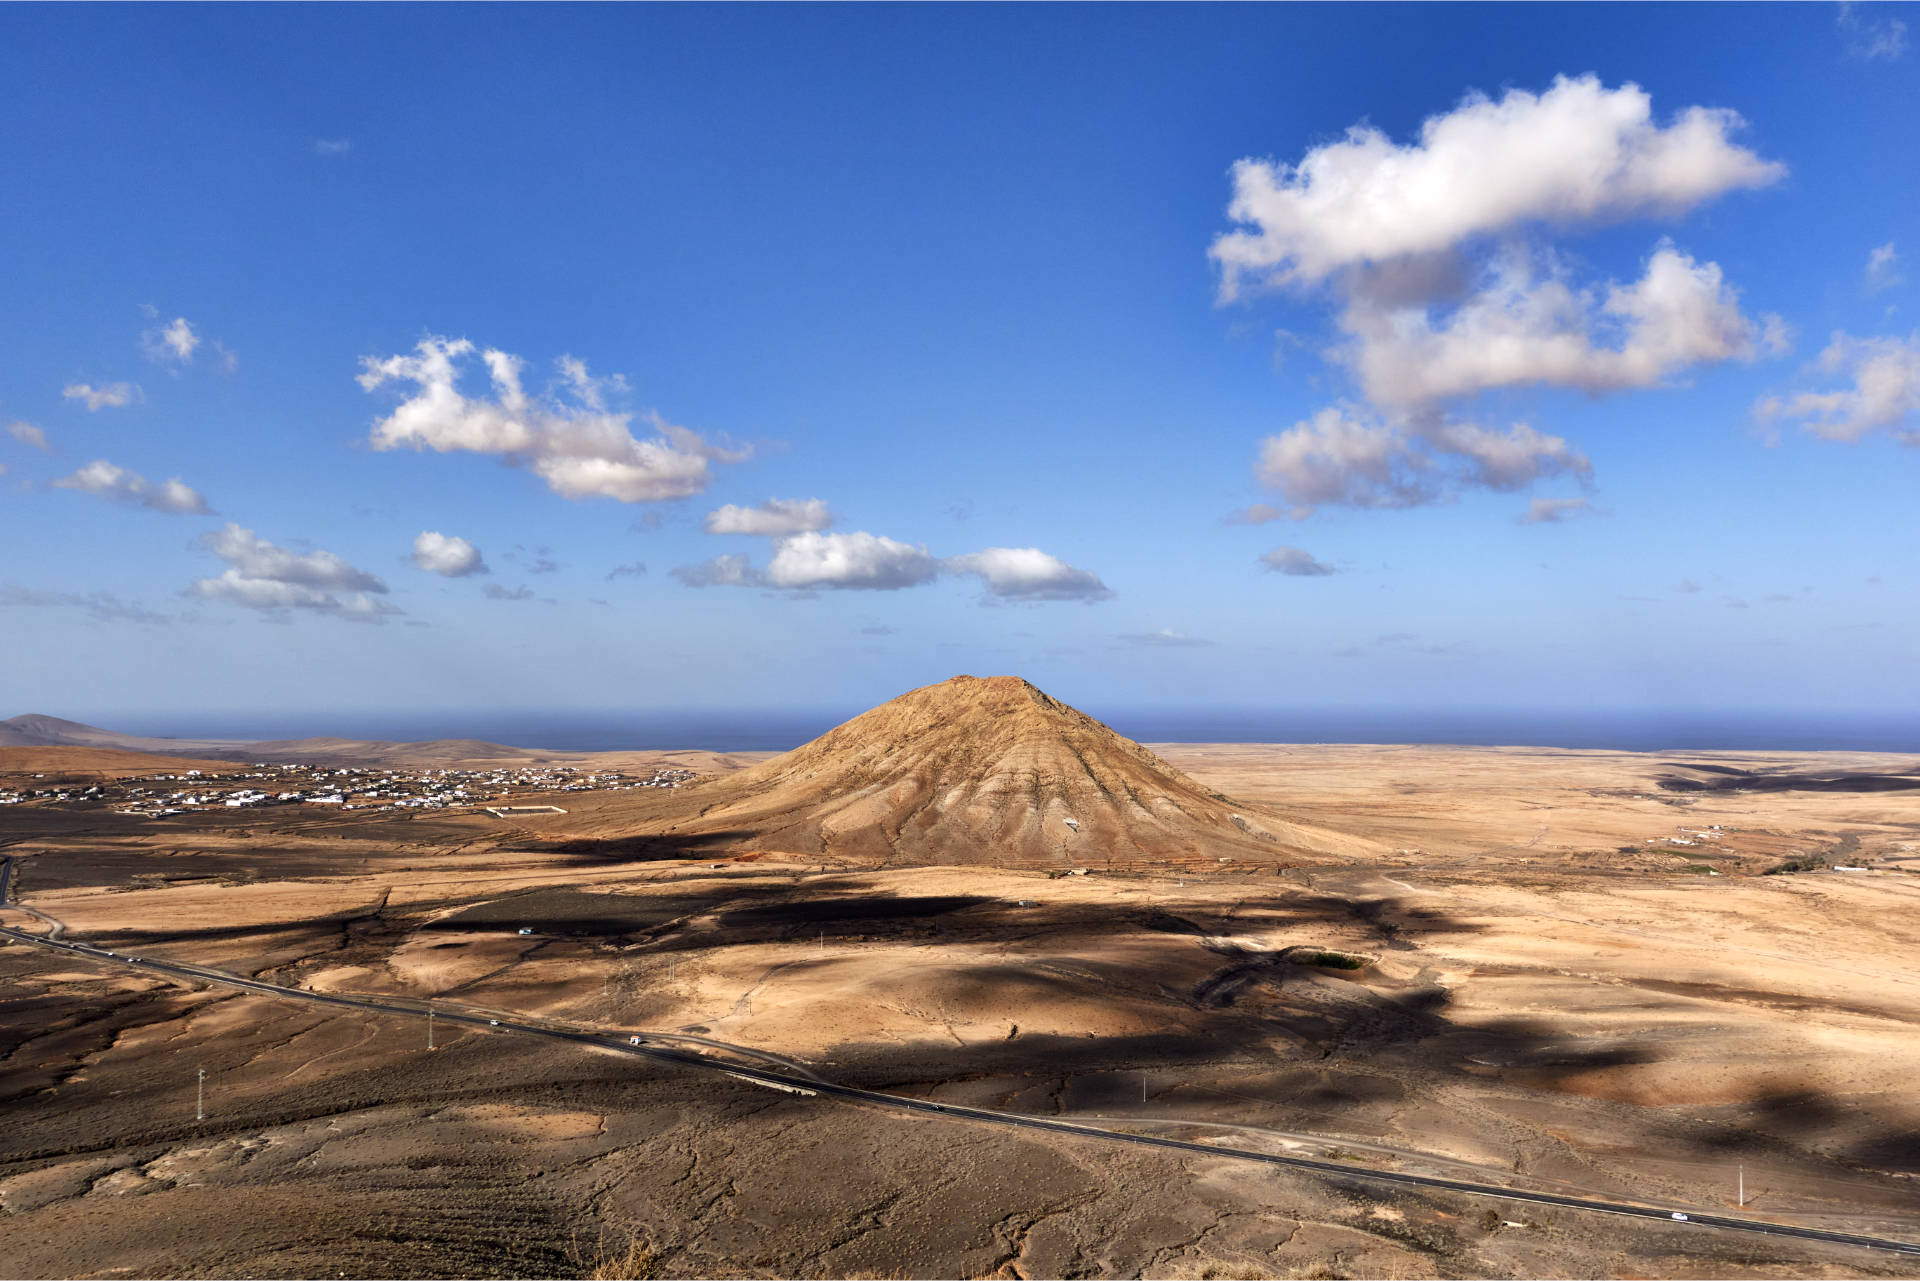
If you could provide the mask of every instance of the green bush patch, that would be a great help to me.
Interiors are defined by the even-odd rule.
[[[1373,958],[1364,955],[1313,947],[1302,947],[1288,951],[1287,958],[1294,963],[1348,971],[1360,970],[1371,964]]]

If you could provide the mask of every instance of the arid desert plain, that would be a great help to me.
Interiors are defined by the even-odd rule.
[[[1920,759],[1879,755],[1351,746],[1135,745],[1013,678],[960,679],[906,695],[786,756],[635,752],[570,760],[579,768],[691,769],[677,786],[514,796],[519,812],[342,804],[214,805],[156,818],[84,796],[96,782],[238,767],[84,746],[0,747],[0,788],[40,793],[0,810],[0,853],[13,861],[6,927],[113,951],[113,959],[8,939],[0,950],[0,1273],[11,1276],[868,1276],[947,1277],[1904,1276],[1920,1264],[1887,1249],[1715,1228],[1698,1213],[1920,1242]],[[630,1035],[707,1061],[904,1096],[1338,1164],[1333,1173],[883,1106],[615,1051]],[[1366,1177],[1368,1170],[1692,1212],[1662,1221]],[[318,1004],[127,964],[130,955],[317,993],[391,999],[394,1010]],[[529,1023],[603,1035],[605,1043],[528,1035]]]

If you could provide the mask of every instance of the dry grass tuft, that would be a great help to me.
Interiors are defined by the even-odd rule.
[[[1289,1273],[1290,1281],[1349,1281],[1348,1275],[1340,1271],[1329,1262],[1323,1260],[1297,1267]]]
[[[582,1251],[577,1244],[572,1252],[581,1276],[589,1281],[653,1281],[666,1275],[661,1255],[645,1237],[636,1232],[629,1232],[623,1240],[608,1241],[604,1228],[591,1253]]]

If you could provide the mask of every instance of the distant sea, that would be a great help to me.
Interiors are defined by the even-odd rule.
[[[1145,742],[1208,742],[1501,745],[1651,751],[1674,749],[1843,750],[1920,753],[1920,713],[1854,713],[1659,711],[1528,711],[1257,709],[1136,710],[1085,708],[1128,737]],[[723,751],[779,751],[797,746],[865,709],[771,712],[673,711],[375,713],[370,712],[174,717],[102,717],[99,723],[122,732],[176,737],[257,740],[322,736],[397,741],[468,738],[528,747],[576,751],[695,748]]]

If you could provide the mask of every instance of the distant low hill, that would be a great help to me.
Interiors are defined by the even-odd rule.
[[[318,737],[292,740],[258,741],[153,737],[125,734],[52,716],[31,713],[0,721],[0,748],[42,748],[65,747],[195,758],[204,761],[361,765],[374,767],[445,766],[458,762],[564,760],[571,754],[545,752],[471,739],[455,739],[410,743]]]
[[[176,758],[191,757],[193,766],[211,762],[297,764],[383,768],[482,768],[546,764],[638,770],[680,766],[705,774],[734,772],[765,757],[763,753],[720,753],[698,750],[641,750],[583,753],[511,746],[477,739],[446,739],[417,742],[399,742],[322,737],[260,741],[155,737],[125,734],[49,715],[27,714],[0,721],[0,753],[23,749],[84,749],[113,753],[136,753]],[[38,769],[7,762],[0,763],[6,769]],[[120,772],[139,772],[136,765]]]
[[[161,738],[125,734],[43,714],[27,714],[0,721],[0,747],[84,747],[123,751],[200,756],[245,747],[244,743],[228,740]],[[221,754],[217,759],[235,759]]]

